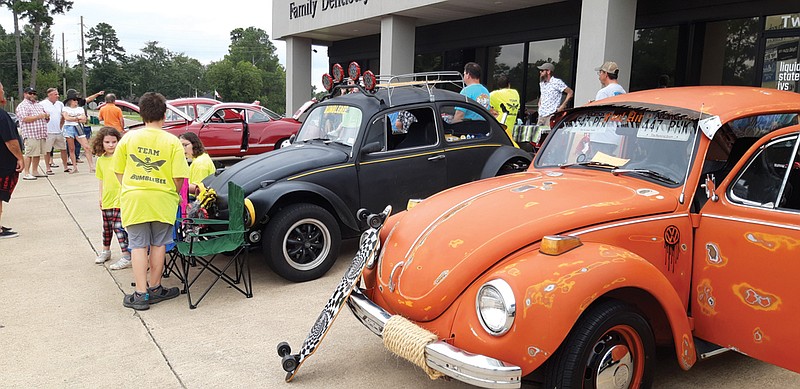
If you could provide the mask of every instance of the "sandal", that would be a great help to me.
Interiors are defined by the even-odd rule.
[[[46,173],[46,175],[54,175],[54,172],[51,170],[47,170]]]
[[[71,170],[70,168],[66,168],[65,170],[64,168],[64,172],[68,173],[72,171]]]
[[[50,163],[49,167],[50,166],[52,168],[57,168],[60,166],[55,163]]]

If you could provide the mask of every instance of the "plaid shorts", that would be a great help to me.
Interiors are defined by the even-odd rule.
[[[15,171],[10,172],[6,172],[0,173],[0,201],[9,202],[12,194],[16,185],[18,181],[19,173]]]

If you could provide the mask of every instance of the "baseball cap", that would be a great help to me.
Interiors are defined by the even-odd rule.
[[[26,87],[24,90],[24,94],[37,94],[37,91],[32,87]]]
[[[545,63],[539,66],[538,67],[539,70],[545,70],[554,71],[554,66],[553,64],[548,62],[549,63]]]
[[[601,67],[595,69],[595,71],[604,71],[604,72],[616,75],[620,74],[619,73],[619,69],[616,63],[611,61],[609,61],[604,63]]]

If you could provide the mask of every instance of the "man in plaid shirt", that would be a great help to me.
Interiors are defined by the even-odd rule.
[[[49,119],[49,115],[41,104],[37,102],[37,93],[35,89],[31,87],[27,87],[24,91],[24,100],[20,103],[16,109],[16,114],[19,120],[25,145],[24,150],[24,163],[23,180],[36,180],[36,177],[47,177],[38,173],[38,169],[40,157],[44,154],[45,145],[47,137],[47,123]]]

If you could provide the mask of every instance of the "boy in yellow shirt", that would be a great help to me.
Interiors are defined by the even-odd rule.
[[[124,297],[123,306],[138,310],[146,310],[152,304],[179,296],[179,287],[168,288],[161,287],[161,277],[165,263],[165,245],[172,242],[172,232],[179,200],[179,192],[185,178],[189,178],[189,168],[185,159],[182,145],[178,138],[162,129],[165,118],[166,100],[160,93],[147,92],[139,100],[140,114],[145,124],[144,128],[127,133],[118,144],[114,156],[114,171],[121,183],[120,203],[122,223],[128,233],[135,283],[135,292]],[[148,267],[150,272],[148,281]]]

